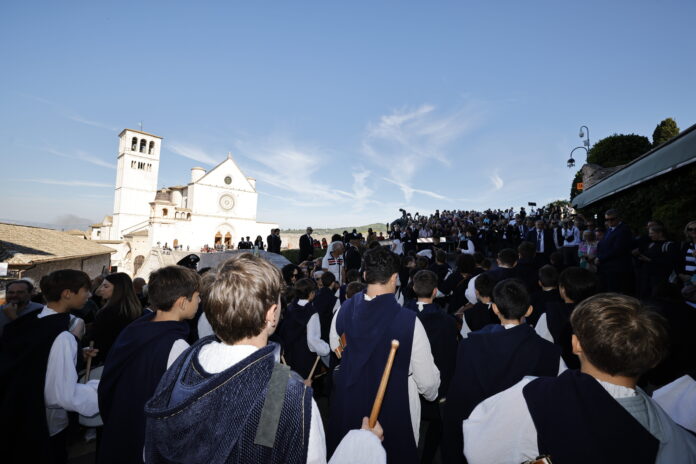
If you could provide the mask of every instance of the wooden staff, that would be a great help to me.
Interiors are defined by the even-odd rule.
[[[306,380],[311,380],[314,374],[316,368],[320,359],[320,356],[317,356],[312,368]]]
[[[86,368],[84,380],[84,383],[87,383],[89,380],[89,374],[90,376],[92,358],[90,355],[87,359],[86,364]],[[91,341],[89,346],[89,350],[92,350],[94,347],[94,341]]]
[[[280,356],[280,362],[285,365],[287,365],[287,363],[282,353]]]
[[[399,346],[399,340],[392,340],[391,347],[387,362],[383,374],[372,409],[369,419],[369,427],[374,428],[376,424],[377,420],[382,404],[387,385],[392,367],[396,352]]]

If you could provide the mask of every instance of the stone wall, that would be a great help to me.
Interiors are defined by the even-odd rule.
[[[38,284],[42,277],[54,271],[64,269],[70,269],[81,270],[88,274],[91,279],[101,274],[104,270],[108,271],[110,264],[110,253],[83,258],[76,258],[52,261],[44,263],[40,263],[22,273],[22,277],[30,277]]]

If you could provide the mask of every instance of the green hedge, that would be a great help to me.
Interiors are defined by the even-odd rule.
[[[601,224],[606,210],[610,208],[615,208],[619,210],[625,223],[629,224],[635,234],[644,233],[645,224],[651,219],[659,220],[664,223],[670,239],[679,241],[684,240],[683,230],[686,223],[692,220],[696,220],[696,165],[693,164],[674,172],[663,175],[592,204],[579,211],[589,219],[597,213],[597,223]]]
[[[285,250],[281,250],[281,254],[290,261],[295,264],[299,264],[299,249],[287,249]],[[327,251],[325,249],[315,248],[313,254],[315,258],[323,257]]]

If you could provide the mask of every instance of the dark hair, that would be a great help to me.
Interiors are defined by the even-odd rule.
[[[558,287],[558,282],[559,274],[557,269],[553,266],[547,264],[541,267],[538,272],[538,277],[540,282],[542,286],[547,287]]]
[[[599,370],[610,375],[619,375],[636,378],[659,363],[668,351],[668,335],[664,320],[659,314],[646,308],[635,298],[614,293],[601,293],[586,299],[575,307],[570,319],[573,330],[581,345],[585,357]]]
[[[437,288],[438,278],[436,274],[429,270],[420,270],[413,276],[413,290],[419,298],[428,298],[432,297],[433,291]]]
[[[282,269],[282,275],[284,280],[287,285],[292,285],[292,277],[296,269],[298,272],[297,279],[300,279],[303,275],[300,267],[294,264],[290,264],[285,265]]]
[[[190,302],[195,292],[201,292],[201,278],[194,270],[180,266],[173,265],[158,269],[150,274],[148,285],[148,295],[152,310],[169,311],[180,297],[185,297]]]
[[[493,294],[493,289],[495,285],[495,281],[488,275],[484,273],[477,276],[474,283],[475,290],[477,291],[481,297],[486,297],[491,298]]]
[[[484,254],[478,251],[475,251],[473,255],[476,264],[481,265],[484,259],[486,259]]]
[[[317,287],[315,282],[311,279],[307,278],[302,278],[296,282],[293,288],[294,290],[294,297],[298,299],[308,299],[312,292],[315,292]]]
[[[484,258],[481,262],[480,264],[481,268],[485,270],[489,270],[492,266],[492,261],[488,258]]]
[[[55,302],[60,301],[62,292],[68,290],[74,293],[78,293],[81,288],[90,289],[91,282],[87,274],[81,271],[69,269],[55,271],[41,278],[40,283],[41,290],[47,302]]]
[[[416,269],[425,269],[429,266],[430,262],[430,260],[425,256],[421,255],[417,255],[415,259],[416,267]]]
[[[105,276],[105,280],[109,281],[114,287],[112,295],[108,300],[104,308],[114,308],[121,315],[127,319],[134,320],[142,315],[142,309],[141,304],[135,292],[131,278],[125,273],[118,272]]]
[[[336,281],[335,275],[331,272],[325,272],[321,275],[320,279],[322,283],[322,286],[327,288]]]
[[[347,283],[353,282],[360,281],[360,274],[359,270],[355,269],[351,269],[346,272],[346,282],[349,282]]]
[[[340,234],[333,234],[331,238],[331,242],[342,242],[343,240],[343,236]],[[348,232],[346,231],[345,231],[346,233]]]
[[[438,249],[436,250],[435,251],[435,261],[438,263],[445,263],[447,259],[447,254],[444,250]]]
[[[518,254],[520,258],[528,259],[532,259],[535,255],[536,249],[535,245],[532,242],[524,241],[520,243],[517,249]]]
[[[27,287],[27,292],[30,293],[33,291],[34,287],[32,283],[27,280],[21,279],[16,279],[18,280],[13,280],[8,282],[5,287],[6,292],[7,291],[11,285],[19,284],[23,284]]]
[[[512,266],[516,263],[517,259],[517,253],[514,249],[508,248],[500,250],[497,256],[498,260],[503,264],[507,266]]]
[[[549,262],[553,265],[562,265],[563,261],[563,256],[561,252],[555,251],[549,255]]]
[[[457,258],[456,263],[456,267],[458,272],[462,274],[473,274],[476,270],[476,264],[475,260],[473,256],[469,254],[460,254]]]
[[[362,291],[366,288],[365,284],[355,281],[354,282],[350,282],[346,287],[346,298],[349,299],[353,297],[356,294]]]
[[[588,270],[577,267],[569,267],[561,272],[559,276],[559,286],[563,288],[566,296],[576,304],[596,293],[598,288],[598,280],[596,274]]]
[[[368,284],[384,284],[388,282],[392,275],[398,272],[399,268],[399,256],[384,247],[371,249],[366,251],[364,255],[364,261],[365,279]]]
[[[530,305],[530,297],[525,285],[521,280],[514,278],[510,278],[497,283],[493,290],[493,301],[501,314],[505,319],[514,320],[519,320],[524,317]]]
[[[225,262],[219,269],[216,280],[209,289],[204,310],[207,318],[217,336],[225,343],[232,344],[243,339],[259,335],[266,325],[265,317],[268,310],[277,303],[285,283],[280,272],[272,263],[250,253],[243,253]]]

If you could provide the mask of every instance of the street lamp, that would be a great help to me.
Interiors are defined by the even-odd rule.
[[[570,154],[570,158],[568,159],[567,164],[568,168],[573,168],[575,165],[575,161],[573,157],[573,153],[578,149],[584,149],[587,155],[588,150],[586,147],[582,146],[578,146],[573,149]]]
[[[587,137],[586,138],[583,142],[588,151],[590,147],[589,129],[588,127],[584,125],[580,127],[579,136],[581,138]]]

